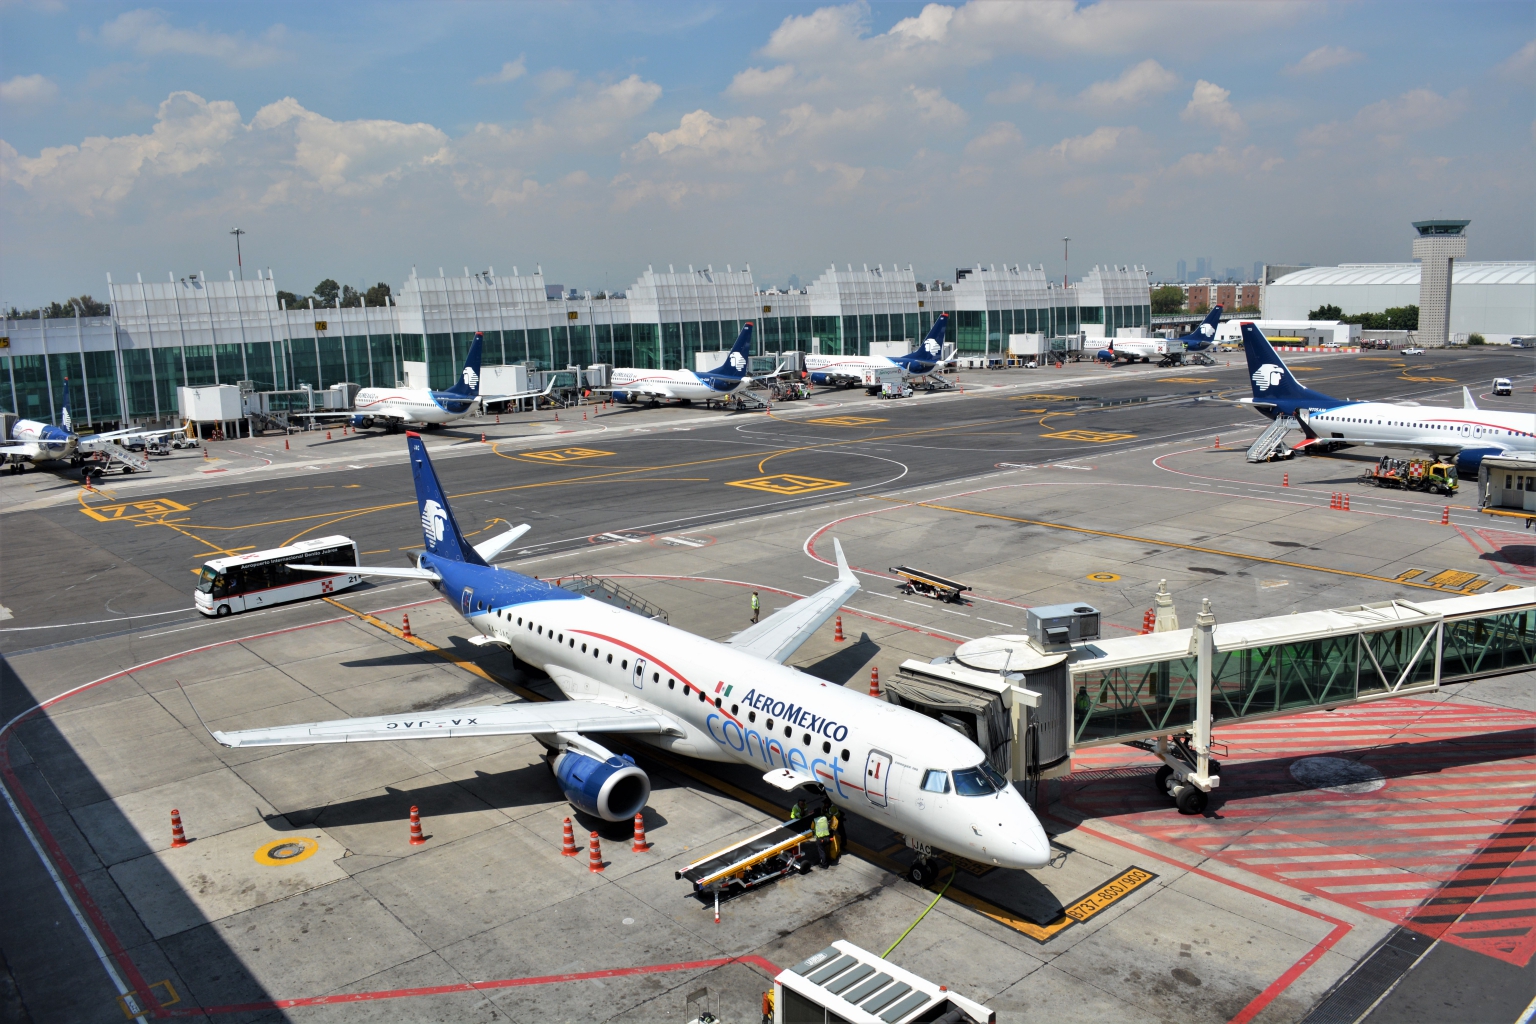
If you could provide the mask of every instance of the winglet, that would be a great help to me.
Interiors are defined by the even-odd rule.
[[[850,583],[856,586],[861,586],[859,579],[850,569],[839,541],[834,537],[834,549],[837,561],[839,573],[839,582]]]
[[[1462,389],[1463,395],[1463,409],[1472,410],[1478,410],[1469,388],[1464,385]]]

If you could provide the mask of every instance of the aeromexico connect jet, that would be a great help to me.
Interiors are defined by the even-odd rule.
[[[1335,398],[1302,386],[1260,330],[1252,322],[1242,322],[1241,328],[1252,387],[1251,405],[1268,418],[1293,415],[1309,439],[1301,445],[1324,444],[1330,447],[1366,446],[1410,449],[1429,453],[1444,461],[1454,461],[1462,475],[1473,474],[1484,456],[1536,452],[1536,414],[1479,410],[1464,387],[1462,408],[1423,405],[1413,402],[1359,402]]]
[[[916,350],[904,356],[808,355],[805,359],[805,366],[811,383],[844,386],[859,386],[864,384],[865,369],[899,368],[903,378],[931,375],[954,355],[954,346],[944,344],[949,314],[940,313],[927,336]]]
[[[685,369],[661,370],[628,367],[616,368],[611,373],[609,387],[601,390],[611,391],[615,400],[626,403],[648,399],[653,405],[665,400],[687,403],[694,401],[723,401],[750,384],[752,379],[748,374],[754,325],[749,320],[743,327],[723,363],[712,371],[698,372]]]
[[[18,419],[12,424],[11,437],[0,441],[0,459],[12,473],[23,472],[28,466],[54,462],[67,462],[71,465],[79,465],[85,457],[97,453],[104,454],[126,473],[148,469],[148,460],[112,442],[118,439],[162,436],[181,432],[182,428],[146,431],[129,428],[110,432],[80,435],[73,430],[70,408],[70,380],[65,378],[61,404],[61,424],[57,425],[26,419]]]
[[[426,388],[362,388],[357,392],[353,410],[324,413],[298,414],[300,418],[322,419],[349,419],[352,426],[368,428],[378,425],[390,428],[439,426],[463,418],[485,404],[547,395],[553,387],[553,379],[543,392],[531,391],[501,395],[485,395],[480,392],[483,343],[483,333],[476,332],[456,383],[445,391]]]
[[[650,779],[629,755],[616,755],[598,740],[607,733],[688,757],[750,766],[782,790],[821,786],[833,802],[904,835],[923,858],[935,848],[1006,868],[1039,868],[1049,861],[1049,841],[1021,795],[989,766],[977,744],[934,719],[800,672],[782,664],[860,588],[837,543],[838,580],[720,643],[488,563],[529,529],[525,524],[475,546],[462,536],[419,435],[406,435],[425,543],[415,568],[358,567],[360,574],[430,580],[478,633],[474,642],[505,645],[522,661],[547,673],[568,700],[465,707],[212,733],[216,741],[228,747],[531,735],[542,744],[559,785],[575,808],[610,821],[630,820],[649,800]]]

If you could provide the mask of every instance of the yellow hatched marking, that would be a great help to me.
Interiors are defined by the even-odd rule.
[[[1051,433],[1047,433],[1040,436],[1048,438],[1095,443],[1105,443],[1136,438],[1135,434],[1100,431],[1081,429],[1074,429]]]
[[[805,494],[821,490],[845,486],[845,482],[791,474],[776,474],[736,481],[728,481],[727,485],[763,491],[786,496]]]
[[[1429,578],[1427,582],[1432,585],[1446,589],[1460,589],[1479,577],[1479,573],[1447,569]]]
[[[837,426],[858,426],[876,423],[887,422],[885,418],[851,416],[835,416],[809,419],[804,422]]]
[[[1164,383],[1205,383],[1210,382],[1211,378],[1179,377],[1167,377],[1160,380]],[[1298,368],[1294,367],[1290,368],[1294,370]]]
[[[167,498],[155,498],[138,501],[106,505],[84,506],[80,509],[83,513],[100,522],[141,520],[176,512],[190,511],[189,507]]]
[[[1400,379],[1412,382],[1455,382],[1454,378],[1435,376],[1413,376],[1402,374]]]
[[[1080,400],[1078,396],[1063,395],[1043,393],[1035,393],[1018,396],[1023,400],[1029,401],[1066,402],[1076,401]]]
[[[1405,582],[1414,579],[1423,575],[1426,570],[1411,568],[1396,576],[1396,581]]]
[[[593,458],[614,455],[614,452],[580,447],[573,447],[564,449],[522,453],[524,457],[557,463],[572,462]]]

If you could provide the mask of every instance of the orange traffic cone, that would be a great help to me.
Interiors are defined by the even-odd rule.
[[[557,422],[559,421],[558,411],[556,411],[554,415],[554,421]]]
[[[172,833],[172,848],[179,848],[187,846],[189,842],[186,837],[178,809],[173,809],[171,813]]]
[[[290,444],[289,440],[285,437],[285,450],[290,450]]]
[[[1449,525],[1450,521],[1449,517],[1450,513],[1449,506],[1445,506],[1442,514],[1441,525]]]
[[[599,873],[605,870],[605,866],[602,860],[598,834],[595,830],[590,833],[589,858],[589,872]]]
[[[500,415],[498,414],[495,418],[495,422],[500,425]]]
[[[402,634],[404,638],[413,638],[409,621],[408,613],[403,616],[403,623]]]
[[[1284,487],[1288,487],[1288,473],[1283,474],[1283,479],[1282,486]]]
[[[414,805],[410,808],[410,837],[409,841],[411,845],[421,845],[425,843],[420,820],[418,807]]]
[[[869,692],[869,696],[878,698],[880,697],[878,667],[876,666],[871,666],[871,672]]]
[[[332,436],[331,431],[328,430],[326,436],[327,441],[332,440]]]
[[[482,444],[486,442],[486,434],[482,433],[480,439]]]
[[[587,412],[584,409],[583,414],[583,419],[585,422],[588,418]]]
[[[1215,440],[1215,448],[1220,450],[1221,446],[1219,435],[1217,436]]]
[[[836,617],[834,640],[836,642],[844,642],[845,639],[840,615]]]
[[[562,835],[562,856],[572,857],[579,855],[579,850],[575,843],[573,827],[571,818],[567,817],[563,820]]]
[[[643,813],[637,813],[634,818],[634,830],[632,852],[637,853],[646,853],[650,845],[646,839],[644,824]]]
[[[1343,505],[1342,507],[1344,511],[1350,511],[1350,496],[1347,492],[1343,494]]]

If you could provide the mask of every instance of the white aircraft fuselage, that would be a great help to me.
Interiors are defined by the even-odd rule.
[[[610,388],[621,402],[631,397],[664,400],[712,401],[728,399],[750,383],[746,377],[735,378],[714,374],[700,374],[686,370],[656,370],[636,368],[615,368],[610,375]]]
[[[817,780],[835,804],[926,844],[982,862],[1013,868],[1041,868],[1049,859],[1048,838],[1020,794],[1012,787],[977,797],[919,789],[927,770],[952,773],[977,768],[985,758],[979,747],[950,728],[917,713],[587,597],[562,597],[470,613],[465,618],[483,634],[504,640],[520,659],[545,671],[568,697],[653,708],[679,724],[684,735],[636,735],[639,740],[688,757],[748,765],[760,771],[784,768]],[[453,597],[452,578],[469,568],[424,556],[422,564],[444,574],[443,591]]]
[[[1536,414],[1377,402],[1343,404],[1329,409],[1299,410],[1298,415],[1308,432],[1325,441],[1338,440],[1351,445],[1419,449],[1445,455],[1485,447],[1498,450],[1494,454],[1536,453]]]
[[[354,404],[353,425],[368,427],[377,421],[394,422],[406,425],[441,425],[452,422],[470,414],[476,406],[476,398],[422,388],[370,388],[359,389]]]

